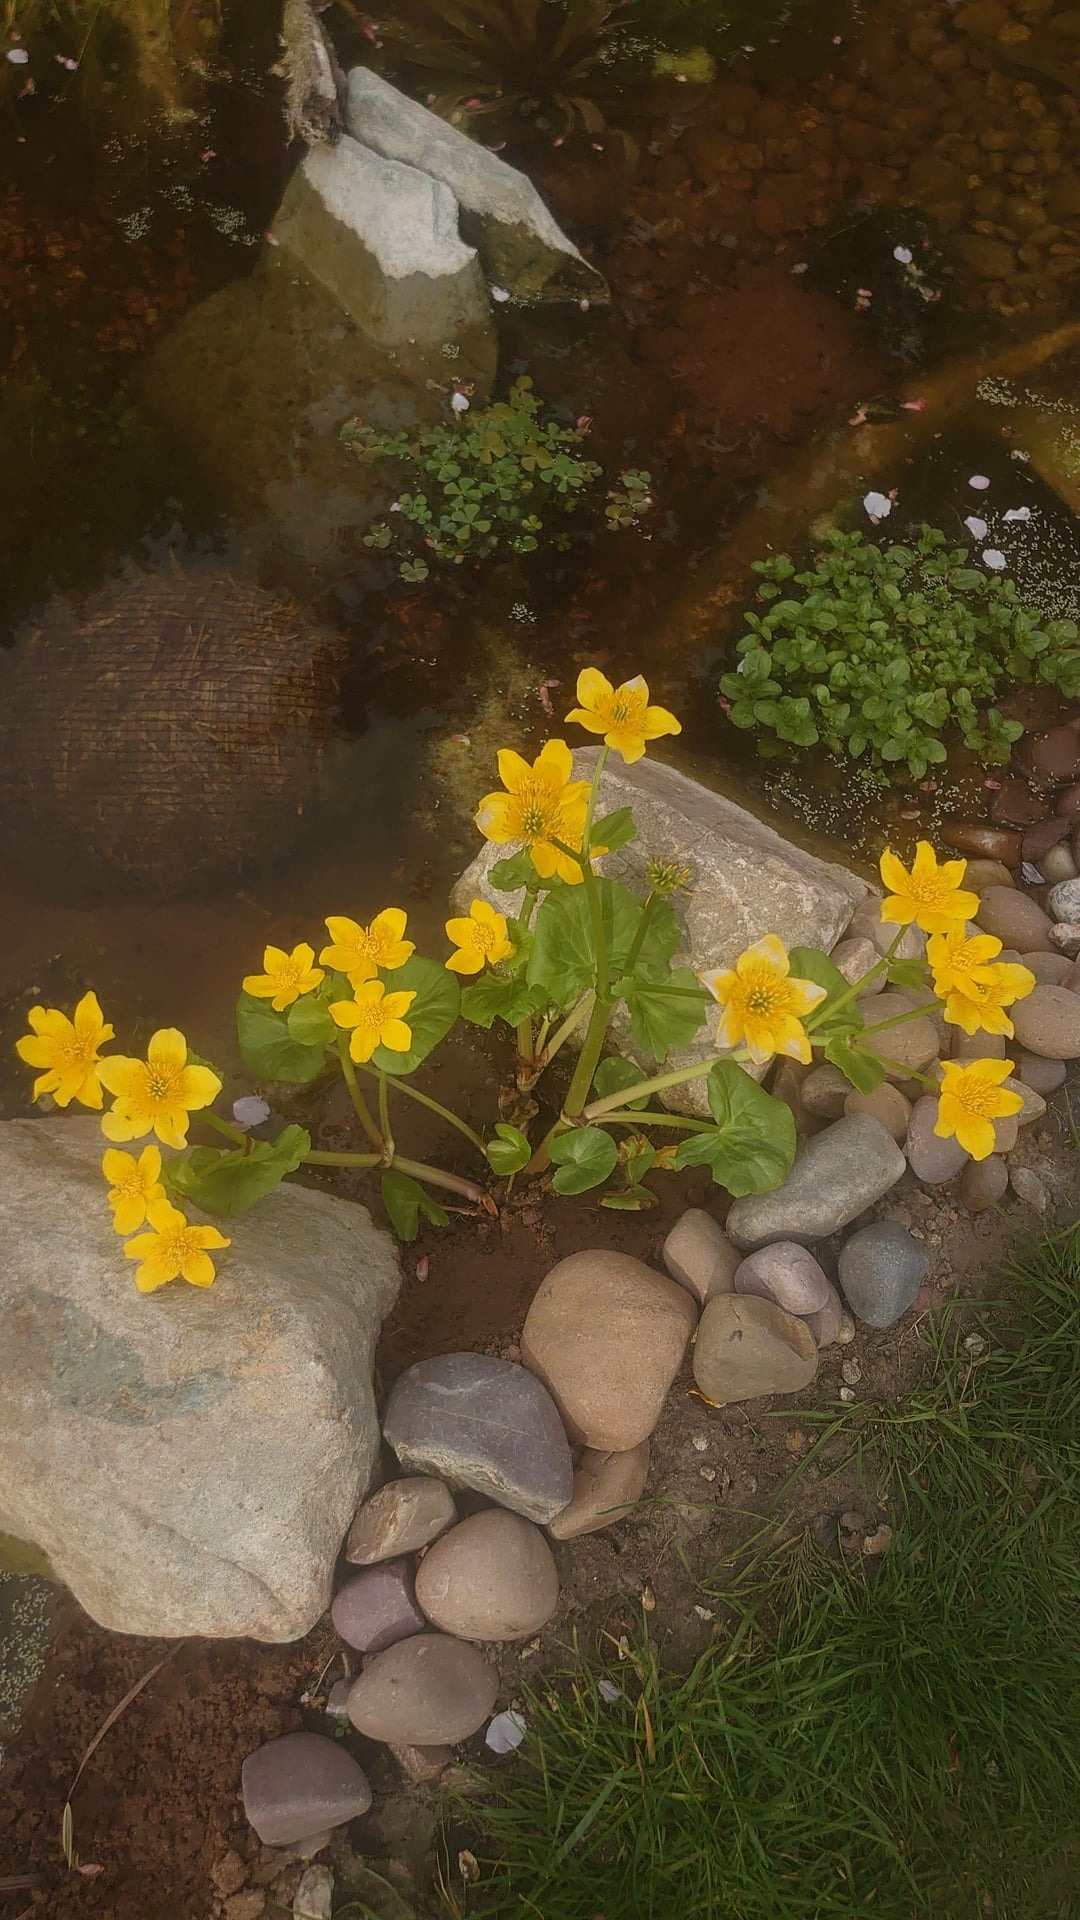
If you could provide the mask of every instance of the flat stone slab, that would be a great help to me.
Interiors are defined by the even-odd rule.
[[[464,1353],[438,1356],[408,1368],[393,1386],[386,1408],[383,1434],[402,1466],[487,1495],[499,1504],[543,1524],[569,1503],[574,1474],[569,1445],[557,1406],[544,1385],[523,1366],[493,1357]]]
[[[366,1813],[372,1804],[371,1789],[359,1764],[336,1739],[303,1730],[266,1743],[247,1756],[240,1771],[245,1815],[265,1846],[291,1846],[314,1835],[339,1826]]]
[[[846,928],[856,906],[869,896],[865,882],[853,872],[803,850],[733,801],[650,757],[628,766],[611,758],[599,785],[598,818],[625,805],[633,808],[638,838],[603,860],[601,871],[642,897],[647,890],[646,864],[654,855],[687,867],[690,889],[671,901],[683,934],[674,963],[700,971],[733,966],[741,953],[767,933],[779,934],[787,946],[808,945],[829,952]],[[525,895],[499,892],[490,885],[490,868],[510,850],[486,842],[452,891],[453,912],[465,914],[473,897],[485,898],[505,913],[518,913]],[[714,1055],[719,1006],[711,1005],[703,1028],[690,1047],[670,1053],[667,1064],[674,1068],[692,1065]],[[660,1100],[674,1111],[709,1116],[704,1081],[670,1091]],[[655,1062],[629,1045],[628,1022],[612,1030],[621,1051],[651,1071]],[[592,778],[598,749],[584,748],[574,754],[574,778]]]
[[[829,1236],[854,1220],[893,1187],[907,1169],[904,1153],[879,1121],[864,1113],[843,1117],[801,1145],[787,1180],[767,1194],[746,1196],[734,1202],[725,1222],[727,1234],[738,1246],[749,1249],[780,1240],[815,1240]]]
[[[226,1224],[232,1244],[217,1260],[217,1281],[206,1291],[176,1282],[147,1297],[138,1292],[105,1203],[100,1123],[90,1117],[0,1122],[0,1329],[0,1530],[35,1540],[85,1610],[112,1631],[159,1636],[246,1636],[278,1642],[303,1636],[327,1608],[340,1543],[369,1481],[380,1438],[371,1383],[374,1343],[401,1281],[394,1244],[362,1207],[298,1185],[282,1184],[249,1214]]]

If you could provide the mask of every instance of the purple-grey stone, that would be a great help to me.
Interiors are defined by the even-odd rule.
[[[929,1269],[929,1258],[923,1246],[898,1222],[879,1221],[854,1233],[840,1252],[838,1267],[840,1287],[858,1321],[877,1328],[889,1327],[912,1306]]]
[[[415,1598],[412,1569],[406,1560],[398,1560],[380,1564],[350,1576],[335,1595],[331,1608],[332,1623],[345,1643],[361,1653],[378,1653],[426,1627],[426,1619]]]
[[[820,1264],[806,1248],[794,1242],[779,1241],[753,1252],[741,1262],[734,1276],[735,1293],[770,1299],[790,1313],[801,1316],[808,1315],[825,1307],[829,1299],[830,1283]]]
[[[406,1471],[435,1475],[455,1486],[472,1489],[540,1524],[550,1520],[570,1502],[574,1485],[569,1443],[556,1404],[541,1381],[519,1364],[467,1352],[435,1357],[412,1366],[401,1375],[390,1394],[384,1421],[384,1436]]]
[[[970,1156],[954,1137],[940,1137],[935,1132],[939,1110],[938,1097],[925,1094],[915,1102],[911,1114],[906,1141],[906,1152],[909,1165],[916,1178],[928,1185],[939,1185],[955,1177],[968,1163]]]
[[[245,1815],[265,1846],[290,1846],[327,1829],[337,1827],[369,1811],[373,1797],[362,1769],[338,1741],[313,1732],[296,1732],[265,1743],[247,1756],[242,1765],[242,1787]]]
[[[373,1739],[422,1747],[458,1743],[478,1730],[490,1713],[498,1693],[498,1674],[475,1646],[439,1633],[426,1633],[405,1641],[368,1661],[351,1689],[349,1704],[350,1719],[360,1732]]]

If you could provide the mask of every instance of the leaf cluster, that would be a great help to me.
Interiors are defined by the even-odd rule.
[[[1045,622],[1023,602],[1014,581],[971,565],[968,550],[951,546],[945,534],[925,525],[914,544],[881,547],[858,533],[831,532],[813,567],[799,573],[786,554],[755,563],[765,613],[747,613],[738,667],[720,680],[735,726],[759,732],[759,752],[776,755],[820,745],[834,755],[864,760],[884,780],[906,774],[918,780],[948,757],[943,733],[951,729],[984,763],[1006,762],[1021,723],[1005,719],[994,700],[1017,683],[1055,685],[1069,700],[1080,696],[1080,653],[1076,623],[1065,620]]]

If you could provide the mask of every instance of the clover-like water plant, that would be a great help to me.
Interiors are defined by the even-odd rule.
[[[747,613],[738,666],[720,680],[734,725],[757,732],[760,753],[774,755],[820,746],[840,758],[862,759],[884,781],[907,774],[916,780],[947,759],[949,729],[986,763],[1005,762],[1023,727],[993,703],[1016,683],[1055,685],[1070,699],[1080,696],[1080,653],[1075,622],[1047,621],[1023,601],[1014,581],[974,565],[966,548],[952,546],[944,533],[924,525],[914,543],[881,546],[857,533],[830,532],[812,565],[800,572],[787,554],[754,563],[765,611]]]
[[[728,964],[693,971],[678,959],[681,933],[674,902],[692,879],[678,861],[652,856],[638,894],[603,872],[605,860],[637,835],[631,807],[600,813],[604,761],[612,751],[631,763],[680,725],[638,676],[616,687],[591,667],[581,673],[569,721],[603,740],[590,778],[578,778],[568,742],[552,738],[530,762],[508,748],[497,756],[501,785],[479,800],[478,831],[504,853],[488,870],[493,898],[477,898],[445,924],[451,950],[443,961],[417,953],[403,908],[389,905],[365,922],[330,913],[323,945],[266,946],[261,971],[245,976],[236,1011],[238,1051],[257,1082],[305,1088],[339,1071],[347,1088],[360,1138],[348,1151],[314,1149],[308,1128],[293,1121],[269,1139],[247,1131],[271,1109],[247,1095],[227,1118],[214,1110],[223,1079],[172,1027],[153,1034],[144,1059],[105,1051],[115,1032],[90,991],[72,1013],[36,1005],[16,1051],[37,1073],[33,1096],[101,1111],[108,1205],[143,1292],[178,1279],[208,1287],[230,1239],[212,1222],[240,1216],[303,1166],[364,1169],[380,1177],[384,1205],[401,1238],[413,1239],[421,1221],[445,1225],[449,1204],[497,1212],[492,1180],[535,1176],[565,1196],[605,1188],[600,1205],[635,1210],[655,1203],[650,1180],[667,1169],[701,1165],[732,1196],[769,1191],[788,1175],[797,1147],[793,1110],[755,1077],[782,1057],[809,1063],[817,1052],[865,1093],[886,1077],[880,1035],[929,1010],[970,1034],[1012,1035],[1009,1007],[1036,984],[1027,967],[1001,961],[1001,941],[966,926],[979,907],[960,859],[941,862],[923,841],[909,870],[891,851],[882,854],[883,924],[895,930],[883,956],[859,979],[849,982],[825,953],[766,934]],[[517,1090],[530,1097],[565,1047],[579,1049],[565,1092],[549,1105],[536,1139],[505,1118],[484,1135],[417,1083],[418,1072],[459,1020],[513,1034]],[[1019,1111],[1022,1098],[1004,1085],[1012,1062],[983,1058],[943,1064],[940,1082],[905,1068],[938,1096],[937,1131],[980,1159],[995,1150],[994,1119]],[[474,1167],[466,1174],[401,1152],[412,1102],[435,1112],[466,1146]],[[884,973],[895,984],[924,993],[925,1004],[876,1022],[865,989]],[[703,1077],[710,1118],[667,1112],[657,1098]],[[651,1072],[610,1050],[611,1024],[618,1013]],[[899,943],[912,923],[929,935],[925,959],[899,959]],[[666,1066],[666,1057],[698,1040],[707,1037],[694,1065]],[[193,1126],[215,1137],[193,1144]]]
[[[567,546],[566,524],[603,477],[601,467],[581,454],[589,424],[570,425],[545,415],[526,375],[515,381],[506,398],[486,408],[456,413],[453,420],[417,432],[381,433],[355,420],[343,426],[341,438],[359,459],[397,462],[400,488],[393,504],[397,530],[388,520],[377,520],[363,536],[366,546],[381,549],[410,546],[398,566],[402,579],[415,582],[428,576],[431,558],[457,563],[502,552],[528,554],[543,545]],[[652,504],[647,472],[627,469],[609,493],[604,515],[611,528],[637,527]]]

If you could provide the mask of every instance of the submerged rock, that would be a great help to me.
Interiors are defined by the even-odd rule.
[[[0,1215],[5,1255],[0,1281],[0,1525],[37,1540],[87,1613],[114,1632],[150,1635],[250,1636],[265,1641],[291,1640],[307,1633],[329,1604],[333,1567],[347,1525],[366,1488],[379,1441],[371,1379],[375,1340],[401,1281],[394,1246],[362,1207],[298,1185],[279,1185],[252,1213],[227,1223],[232,1244],[219,1258],[217,1280],[206,1292],[177,1282],[148,1297],[138,1294],[104,1203],[100,1124],[91,1118],[0,1122]]]
[[[569,1445],[558,1410],[547,1388],[525,1367],[490,1356],[462,1353],[439,1356],[412,1366],[401,1375],[391,1391],[384,1420],[384,1435],[403,1467],[438,1475],[454,1486],[470,1488],[541,1524],[560,1512],[571,1496],[573,1475]]]

